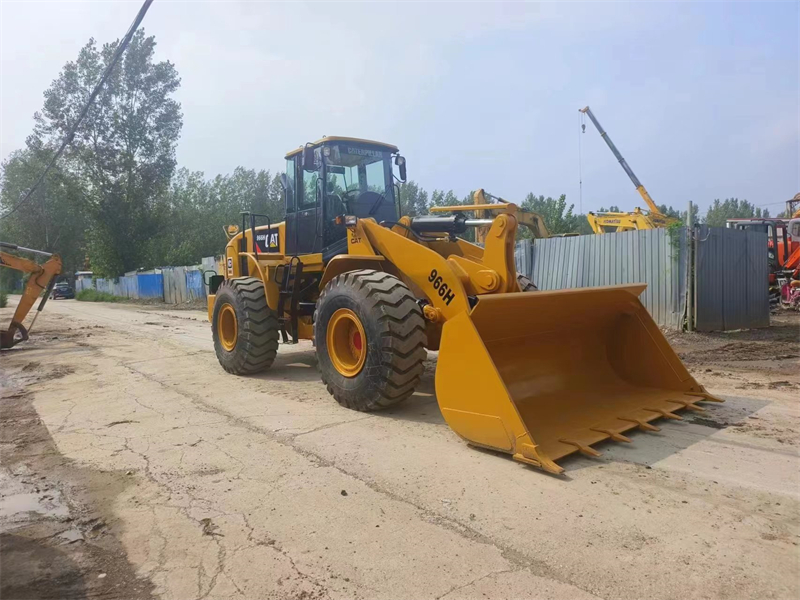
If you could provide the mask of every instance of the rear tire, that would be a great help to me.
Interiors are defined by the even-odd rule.
[[[247,277],[225,280],[217,291],[212,318],[212,328],[215,351],[220,364],[227,372],[238,375],[248,375],[263,371],[271,366],[276,356],[278,347],[279,326],[277,318],[267,304],[263,282],[256,278]]]
[[[523,275],[517,275],[518,284],[521,292],[529,292],[538,291],[537,286],[527,277]]]
[[[337,276],[328,283],[318,299],[314,322],[314,338],[321,377],[328,390],[342,406],[359,411],[374,411],[394,405],[412,395],[424,369],[426,333],[422,311],[408,287],[396,277],[387,273],[370,270],[359,270]],[[346,333],[358,341],[349,345],[356,352],[349,355],[346,343],[342,351],[337,332],[344,314]],[[329,349],[329,341],[334,347]]]

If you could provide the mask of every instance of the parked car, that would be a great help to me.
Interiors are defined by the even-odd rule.
[[[66,299],[75,299],[75,292],[73,288],[66,282],[60,282],[56,283],[51,294],[51,297],[53,300],[61,298]]]

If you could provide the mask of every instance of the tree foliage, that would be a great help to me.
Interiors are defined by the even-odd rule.
[[[539,196],[529,193],[521,205],[523,209],[535,212],[541,215],[550,233],[554,235],[569,233],[591,233],[585,215],[574,214],[574,204],[567,205],[566,195],[562,194],[559,198],[555,199],[551,197]],[[528,237],[530,233],[526,231],[521,233],[521,237]]]
[[[92,222],[86,236],[94,269],[107,274],[114,274],[146,265],[153,260],[152,240],[164,224],[165,209],[162,202],[175,168],[175,150],[182,124],[181,105],[171,97],[181,84],[175,67],[167,61],[154,62],[155,40],[139,29],[133,37],[129,46],[78,129],[65,157],[65,163],[83,182],[80,204],[89,214]],[[76,61],[68,62],[46,92],[43,110],[35,115],[36,128],[28,143],[31,148],[53,147],[61,141],[77,118],[92,88],[112,58],[119,41],[105,44],[100,49],[92,38],[81,50]]]
[[[177,168],[175,150],[182,126],[181,107],[173,97],[181,81],[171,62],[155,60],[156,41],[139,30],[77,131],[70,147],[24,207],[2,221],[2,237],[18,244],[62,254],[66,274],[89,266],[97,275],[114,276],[139,268],[200,263],[201,257],[219,254],[225,243],[224,226],[240,222],[242,210],[267,215],[273,223],[285,217],[280,174],[238,167],[230,174],[207,179],[203,173]],[[77,116],[120,41],[99,46],[92,38],[81,50],[76,60],[68,62],[47,90],[42,110],[35,114],[35,127],[24,148],[14,152],[0,166],[0,206],[4,212],[15,206],[37,178]],[[556,198],[529,193],[521,203],[522,208],[541,214],[551,234],[592,233],[587,221],[563,195]],[[398,186],[402,215],[427,215],[433,207],[473,205],[473,192],[461,197],[452,190],[427,191],[412,180]],[[724,226],[726,219],[769,216],[768,212],[735,198],[715,201],[704,218],[709,225]],[[685,213],[662,204],[660,211],[684,220]],[[8,270],[3,270],[3,286],[9,288]],[[527,228],[519,228],[518,237],[530,236]],[[464,237],[472,240],[475,232],[469,229]],[[619,212],[619,207],[611,206],[608,211]]]
[[[729,198],[722,201],[716,198],[707,211],[704,221],[706,225],[717,227],[725,227],[727,219],[742,218],[770,218],[769,210],[755,206],[746,200],[740,200],[737,198]]]

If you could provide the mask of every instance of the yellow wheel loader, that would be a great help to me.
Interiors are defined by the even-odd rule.
[[[679,419],[678,409],[704,410],[696,402],[716,399],[691,377],[639,300],[644,284],[558,291],[537,291],[515,272],[514,241],[518,222],[513,205],[493,216],[482,248],[456,237],[470,227],[486,226],[483,219],[471,220],[464,215],[408,217],[398,207],[392,162],[399,167],[399,181],[406,180],[405,160],[393,145],[351,138],[327,137],[288,153],[285,180],[286,221],[276,224],[255,213],[243,213],[241,227],[231,226],[220,273],[210,277],[208,307],[216,353],[224,370],[239,375],[261,372],[274,362],[281,337],[284,342],[313,339],[322,380],[340,405],[365,412],[394,405],[413,394],[422,374],[427,350],[439,350],[435,379],[438,404],[448,425],[470,444],[511,454],[514,459],[557,474],[564,470],[554,462],[574,452],[597,456],[591,445],[605,440],[630,441],[623,433],[633,428],[657,430],[650,422],[661,417]]]
[[[0,250],[0,266],[17,270],[30,275],[19,302],[16,308],[9,327],[0,331],[0,348],[10,348],[20,342],[28,339],[29,332],[39,314],[43,309],[51,293],[57,277],[61,273],[62,265],[60,257],[43,251],[35,250],[4,242],[0,242],[0,248],[36,254],[49,258],[44,264],[40,265],[32,261]],[[23,323],[27,315],[42,292],[45,292],[33,317],[30,324],[26,327]]]

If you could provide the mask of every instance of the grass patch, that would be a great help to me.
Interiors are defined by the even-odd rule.
[[[124,298],[115,296],[106,292],[90,289],[80,290],[76,295],[76,299],[80,301],[97,302],[120,302],[124,300]]]
[[[6,292],[2,291],[0,291],[0,308],[6,308],[8,303],[8,297]]]

